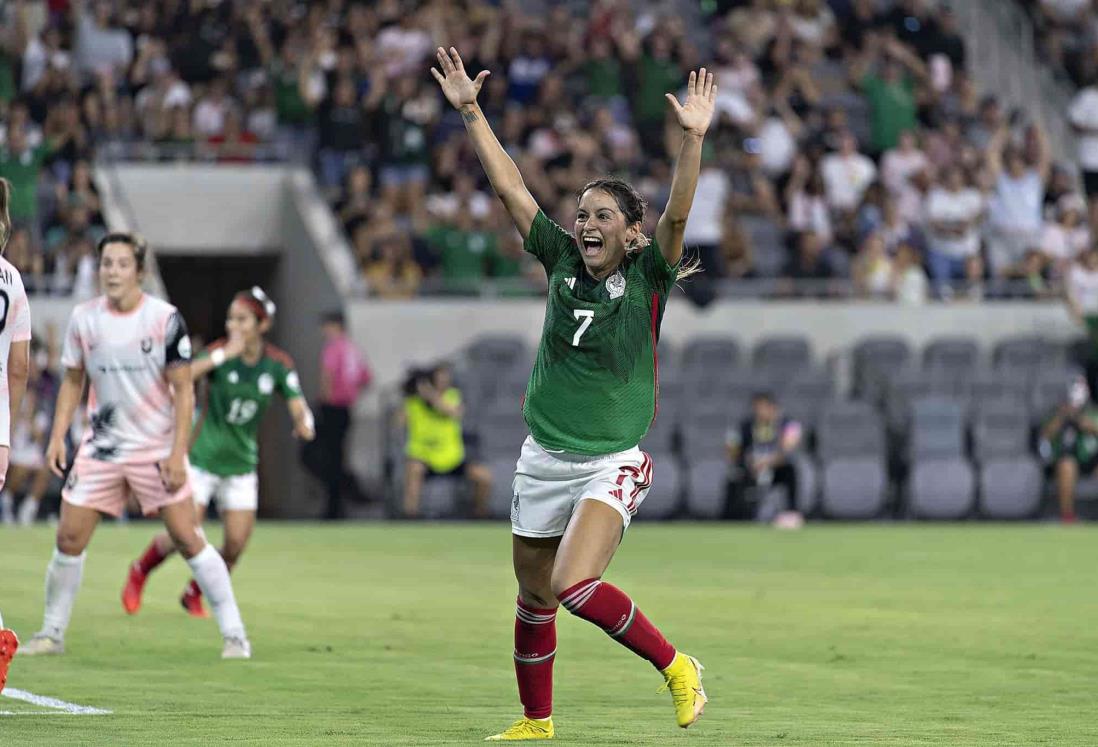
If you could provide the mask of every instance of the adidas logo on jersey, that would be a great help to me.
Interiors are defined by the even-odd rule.
[[[574,290],[576,279],[575,277],[566,277],[564,280],[565,284],[571,289]]]

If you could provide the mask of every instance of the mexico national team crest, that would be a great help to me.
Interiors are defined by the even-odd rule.
[[[606,280],[606,286],[610,299],[614,299],[619,298],[624,295],[626,284],[626,280],[620,270],[618,270]]]
[[[260,393],[265,395],[272,394],[274,387],[274,381],[272,376],[268,373],[264,373],[259,376],[257,383]]]

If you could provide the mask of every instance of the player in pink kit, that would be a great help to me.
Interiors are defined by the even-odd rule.
[[[67,460],[65,438],[80,400],[86,374],[92,380],[87,409],[90,423],[65,485],[56,548],[47,571],[43,629],[25,644],[20,654],[63,654],[64,635],[81,581],[86,547],[102,513],[119,516],[132,493],[146,515],[158,514],[211,605],[225,643],[221,658],[250,658],[250,649],[225,563],[216,549],[207,543],[197,523],[187,475],[187,458],[195,400],[190,371],[191,348],[185,324],[175,307],[141,291],[147,253],[144,241],[126,232],[106,235],[97,246],[100,282],[105,294],[74,308],[61,355],[65,372],[59,393],[46,459],[54,474],[63,475]]]
[[[10,446],[11,414],[18,412],[25,392],[29,373],[29,350],[31,335],[30,311],[20,273],[10,262],[0,256],[0,380],[0,490],[3,486],[8,468]],[[0,692],[4,688],[10,663],[20,644],[13,630],[5,629],[0,615]],[[10,183],[5,179],[0,179],[0,254],[5,247],[11,232],[11,223],[8,209],[11,193]]]

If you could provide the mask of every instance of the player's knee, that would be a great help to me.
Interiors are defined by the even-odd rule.
[[[190,559],[194,557],[204,549],[207,544],[203,536],[196,532],[191,532],[186,535],[179,537],[172,537],[176,548],[185,559]]]
[[[65,555],[74,556],[80,555],[84,550],[87,544],[86,540],[80,533],[73,531],[59,528],[56,539],[56,546],[59,552]]]
[[[247,540],[231,540],[227,539],[222,548],[221,553],[226,563],[230,565],[236,564],[243,552]]]
[[[558,604],[557,598],[552,594],[545,591],[540,592],[535,590],[520,587],[519,593],[519,597],[524,604],[530,607],[541,609],[546,609],[555,608]]]
[[[565,594],[577,584],[588,579],[584,578],[577,578],[574,574],[554,571],[550,582],[553,595],[556,600],[560,601]]]
[[[1076,463],[1069,456],[1061,459],[1056,463],[1056,468],[1057,476],[1062,479],[1071,479],[1076,475],[1077,471]]]

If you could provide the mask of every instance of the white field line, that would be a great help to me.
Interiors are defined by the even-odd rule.
[[[109,710],[80,705],[49,697],[34,694],[17,688],[6,687],[1,696],[23,701],[38,706],[54,709],[54,711],[48,711],[32,712],[36,714],[52,714],[58,712],[75,715],[108,715],[114,713]],[[23,715],[23,713],[0,711],[0,715]]]

